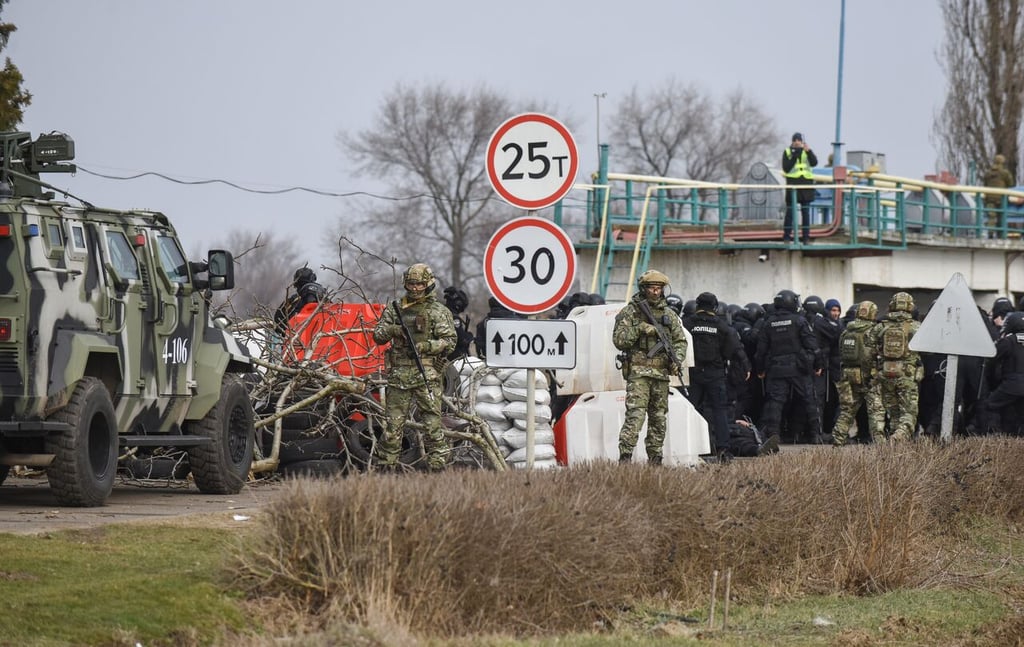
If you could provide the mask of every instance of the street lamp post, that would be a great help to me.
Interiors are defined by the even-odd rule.
[[[833,146],[833,151],[832,164],[833,168],[845,166],[842,161],[841,156],[841,117],[843,73],[844,51],[845,27],[845,10],[846,0],[841,0],[840,7],[839,46],[838,57],[837,89],[836,112],[835,135]]]
[[[597,158],[598,166],[600,163],[600,148],[601,144],[600,137],[600,101],[608,95],[605,91],[601,93],[594,93],[596,108],[596,148],[598,157]]]

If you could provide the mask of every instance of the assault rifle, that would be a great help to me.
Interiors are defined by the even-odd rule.
[[[414,360],[417,367],[424,380],[428,396],[430,400],[434,399],[433,394],[429,387],[429,382],[422,359],[416,346],[416,342],[403,317],[400,307],[397,300],[392,302],[405,338],[406,342],[409,346],[409,352]]]
[[[663,348],[671,364],[676,367],[676,374],[680,381],[680,389],[684,396],[689,398],[689,394],[686,385],[683,371],[682,362],[677,356],[671,341],[663,327],[654,316],[647,301],[644,298],[637,301],[639,309],[651,325],[655,328],[659,340],[657,344],[648,351],[647,358],[652,358]]]

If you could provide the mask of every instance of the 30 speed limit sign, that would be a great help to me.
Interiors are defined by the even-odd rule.
[[[560,227],[545,219],[529,216],[513,220],[501,226],[488,242],[484,259],[484,271],[487,284],[493,296],[508,309],[523,314],[539,314],[557,305],[571,291],[576,271],[576,256],[574,246],[568,236]]]
[[[486,164],[489,179],[496,192],[506,201],[514,206],[529,210],[542,209],[555,203],[566,195],[575,181],[579,165],[578,151],[574,139],[565,126],[552,117],[538,113],[525,113],[507,120],[494,132],[488,144]]]

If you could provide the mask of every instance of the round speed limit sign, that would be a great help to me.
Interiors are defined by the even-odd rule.
[[[507,120],[493,134],[487,147],[486,168],[489,179],[496,192],[506,201],[514,206],[529,210],[542,209],[555,203],[566,195],[575,181],[579,165],[579,155],[574,139],[565,126],[552,117],[537,113],[525,113]]]
[[[528,216],[513,220],[501,226],[488,242],[484,259],[484,271],[487,284],[493,296],[508,309],[523,314],[538,314],[556,306],[571,290],[576,270],[576,256],[574,246],[566,233],[551,221]]]

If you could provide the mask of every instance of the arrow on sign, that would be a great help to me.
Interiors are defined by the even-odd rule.
[[[496,332],[491,341],[495,344],[495,354],[501,354],[501,345],[504,340],[500,333]]]
[[[558,355],[565,355],[565,345],[569,342],[564,333],[560,332],[555,341],[558,347]]]

